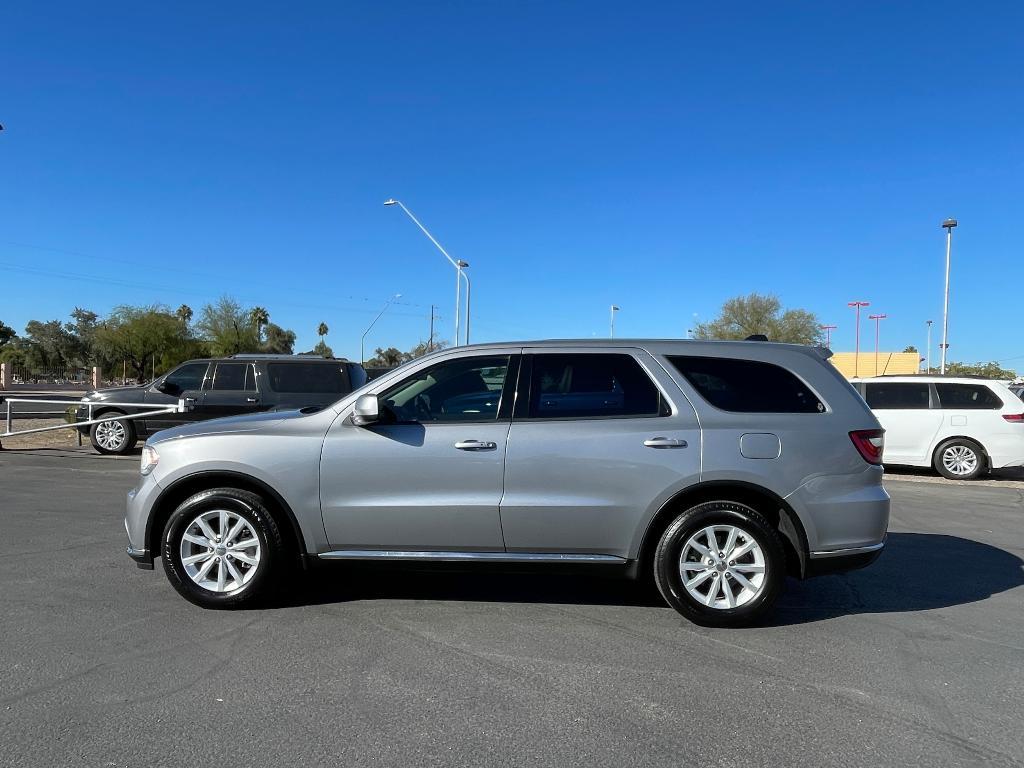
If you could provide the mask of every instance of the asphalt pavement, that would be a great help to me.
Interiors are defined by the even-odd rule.
[[[621,766],[1024,765],[1024,493],[1018,488],[890,480],[894,512],[887,552],[868,570],[789,584],[771,624],[740,631],[695,627],[630,582],[584,576],[332,570],[296,585],[289,597],[261,610],[222,612],[197,609],[174,593],[161,571],[139,571],[124,554],[123,494],[133,483],[138,459],[9,451],[0,453],[0,766],[363,765],[398,766]]]

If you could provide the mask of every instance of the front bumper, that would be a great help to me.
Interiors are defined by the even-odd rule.
[[[141,476],[139,485],[128,491],[126,508],[125,525],[128,541],[126,552],[136,563],[142,569],[152,570],[154,566],[154,553],[148,548],[147,533],[147,525],[152,508],[161,490],[156,481],[151,476]]]

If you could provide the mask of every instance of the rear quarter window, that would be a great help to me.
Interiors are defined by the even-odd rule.
[[[979,384],[937,383],[935,385],[941,408],[947,409],[992,410],[1001,408],[1003,404],[1002,400],[987,386]]]
[[[929,388],[927,383],[891,382],[865,383],[865,398],[869,408],[881,410],[924,410],[929,409]]]
[[[341,362],[334,363],[296,362],[280,362],[267,364],[268,387],[273,391],[280,393],[344,394],[351,391],[345,364]]]
[[[779,365],[758,361],[696,356],[669,356],[668,360],[705,400],[715,407],[725,411],[747,413],[820,413],[825,411],[825,403],[795,375]]]

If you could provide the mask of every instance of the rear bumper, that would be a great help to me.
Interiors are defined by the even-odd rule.
[[[806,566],[805,577],[811,577],[844,572],[865,567],[873,563],[881,554],[884,549],[885,541],[874,545],[830,551],[813,552],[809,555]]]

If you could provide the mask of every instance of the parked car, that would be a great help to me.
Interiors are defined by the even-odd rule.
[[[958,376],[917,375],[913,376],[885,376],[858,380],[855,385],[886,430],[884,460],[887,464],[930,467],[947,478],[965,480],[977,478],[992,469],[1024,465],[1024,403],[1003,383],[982,378]]]
[[[721,626],[751,622],[770,610],[788,573],[801,578],[870,564],[884,547],[890,500],[881,484],[882,430],[861,397],[828,362],[827,351],[792,345],[748,342],[590,340],[466,346],[437,352],[398,368],[317,413],[267,413],[169,429],[151,438],[143,448],[139,483],[129,492],[126,519],[130,556],[146,569],[160,556],[169,581],[185,598],[207,607],[237,606],[255,601],[279,581],[280,572],[296,562],[366,561],[543,564],[615,569],[628,576],[652,574],[666,602],[694,621]]]
[[[92,418],[138,413],[177,403],[182,398],[191,401],[192,410],[133,419],[117,419],[79,428],[83,435],[88,435],[96,451],[107,454],[122,454],[132,449],[139,438],[145,438],[165,429],[193,422],[265,411],[325,407],[366,382],[366,375],[359,364],[343,360],[309,356],[243,354],[222,358],[187,361],[148,384],[103,389],[86,393],[76,413],[77,421],[88,421],[91,407]],[[124,407],[105,403],[139,403],[138,407]]]

